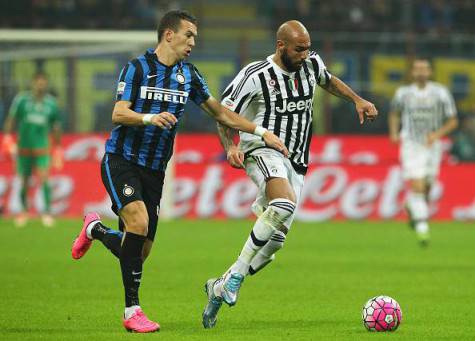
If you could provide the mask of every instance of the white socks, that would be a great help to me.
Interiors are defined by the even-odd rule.
[[[429,208],[424,194],[411,191],[408,195],[407,200],[408,205],[412,215],[412,217],[415,222],[416,232],[420,234],[426,234],[429,230],[429,226],[427,221],[429,217]]]
[[[136,309],[140,309],[140,306],[136,305],[133,306],[125,308],[124,317],[125,321],[126,320],[132,317],[135,313]]]
[[[98,221],[96,220],[92,222],[88,224],[88,225],[86,229],[86,234],[87,238],[90,238],[88,239],[93,240],[92,233],[91,234],[92,229]]]
[[[253,274],[260,270],[273,260],[275,257],[275,253],[282,248],[286,237],[285,233],[280,231],[276,231],[271,237],[264,247],[262,247],[259,251],[253,258],[251,262],[248,270],[248,274]]]
[[[245,276],[248,274],[249,267],[252,260],[260,249],[266,245],[271,237],[293,213],[295,209],[295,205],[292,201],[281,198],[270,201],[268,207],[256,221],[252,230],[236,262],[231,268],[231,272],[237,272]]]

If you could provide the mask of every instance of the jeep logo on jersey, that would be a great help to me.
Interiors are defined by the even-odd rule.
[[[286,112],[290,113],[296,110],[301,111],[305,110],[306,111],[310,111],[313,107],[313,99],[309,98],[311,99],[304,100],[300,100],[296,102],[295,101],[291,101],[287,102],[287,99],[283,99],[282,103],[282,107],[279,108],[276,104],[276,111],[280,113],[286,113]]]
[[[154,87],[141,86],[140,97],[142,99],[150,99],[159,101],[170,102],[175,103],[186,104],[188,97],[188,93],[183,91],[174,90]]]

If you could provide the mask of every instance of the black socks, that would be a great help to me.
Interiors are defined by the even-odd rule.
[[[100,222],[97,222],[91,230],[91,234],[93,238],[99,240],[118,258],[120,258],[121,246],[122,238],[124,234],[120,231],[113,230],[107,227]]]
[[[139,305],[139,301],[138,292],[141,280],[142,272],[142,253],[143,247],[146,237],[138,234],[127,232],[123,241],[120,253],[120,263],[122,274],[123,283],[125,291],[125,300],[126,308],[135,305]]]

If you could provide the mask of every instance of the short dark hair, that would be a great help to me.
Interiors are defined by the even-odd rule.
[[[427,56],[421,55],[416,55],[418,56],[414,56],[412,60],[412,66],[413,66],[415,62],[421,61],[425,61],[426,62],[431,66],[432,66],[432,58]]]
[[[157,29],[158,37],[158,42],[160,42],[166,29],[170,29],[176,32],[180,29],[181,19],[192,23],[197,26],[197,20],[194,16],[189,13],[185,11],[179,10],[174,10],[166,13],[162,18],[159,23],[158,30]]]
[[[48,76],[44,71],[40,70],[41,71],[36,71],[34,74],[32,79],[35,80],[42,78],[48,80]]]

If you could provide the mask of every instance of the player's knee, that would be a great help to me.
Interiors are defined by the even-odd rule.
[[[123,220],[125,227],[125,231],[141,235],[146,236],[148,232],[149,219],[147,213],[140,210],[135,211],[131,212],[130,210],[126,213],[121,213],[121,219]]]
[[[282,227],[285,221],[291,217],[294,213],[295,209],[295,203],[287,199],[282,198],[278,198],[269,202],[268,211],[269,209],[269,218],[272,222],[276,229],[281,230]]]
[[[148,231],[149,217],[145,205],[142,201],[135,201],[126,205],[120,212],[120,216],[125,226],[126,231],[146,236]]]

